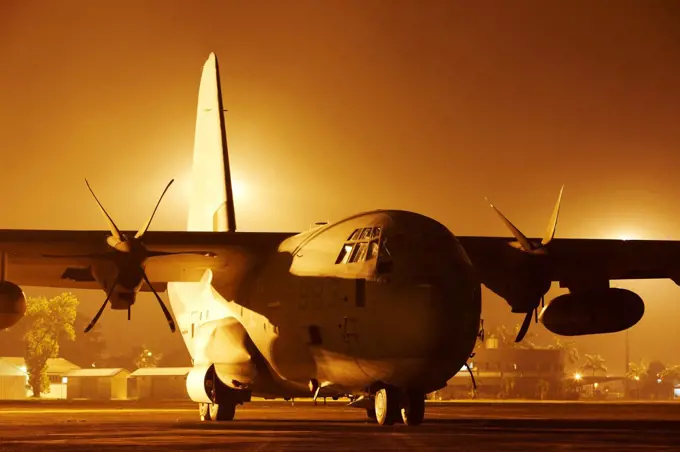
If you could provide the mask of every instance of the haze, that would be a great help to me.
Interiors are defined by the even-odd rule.
[[[106,229],[82,179],[86,177],[121,228],[136,230],[143,223],[166,182],[177,178],[151,228],[181,231],[186,227],[186,201],[200,65],[211,50],[220,55],[232,168],[237,184],[236,208],[240,231],[303,230],[315,221],[332,220],[363,210],[394,208],[413,210],[436,218],[458,235],[508,235],[482,197],[489,196],[527,235],[542,236],[561,183],[566,185],[557,237],[680,239],[680,186],[677,172],[680,162],[680,40],[678,3],[657,1],[543,2],[366,1],[38,2],[5,0],[0,5],[0,146],[3,166],[0,189],[5,196],[0,221],[1,228]],[[630,331],[631,360],[659,358],[668,363],[680,363],[680,352],[667,345],[679,342],[680,288],[669,281],[619,283],[640,293],[648,305],[644,319]],[[123,313],[107,311],[101,321],[110,349],[144,342],[163,350],[184,347],[178,334],[171,336],[159,310],[148,294],[141,295],[129,325]],[[579,339],[580,351],[602,353],[612,371],[623,371],[624,333]],[[521,323],[504,302],[485,290],[484,315],[488,325]],[[102,292],[78,292],[85,312],[93,315],[104,296]],[[551,335],[540,325],[533,326],[546,343]],[[29,296],[55,292],[29,287]]]

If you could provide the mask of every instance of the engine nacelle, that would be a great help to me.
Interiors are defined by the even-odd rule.
[[[636,294],[626,289],[614,288],[604,288],[566,294],[557,297],[551,301],[541,313],[540,320],[549,331],[562,336],[572,336],[611,333],[625,330],[636,324],[642,317],[644,313],[644,301]]]
[[[13,326],[23,317],[26,311],[26,298],[21,288],[17,285],[8,281],[4,281],[0,283],[0,330]]]
[[[200,365],[191,369],[187,376],[186,383],[187,391],[189,396],[193,401],[201,403],[221,403],[228,400],[239,404],[250,400],[251,395],[250,391],[233,388],[223,383],[216,373],[216,369],[214,365]]]
[[[193,367],[187,376],[186,383],[187,391],[189,396],[193,401],[201,403],[211,403],[213,395],[212,386],[215,380],[214,377],[214,367],[211,365]]]

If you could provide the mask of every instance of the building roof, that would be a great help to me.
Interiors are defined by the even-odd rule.
[[[63,358],[49,358],[47,361],[47,374],[64,374],[72,370],[79,369],[80,367],[73,363]],[[0,360],[22,370],[26,368],[25,359],[22,357],[0,357]]]
[[[7,362],[0,359],[0,376],[26,376],[26,372],[17,367],[12,364]]]
[[[155,368],[142,368],[138,369],[130,374],[131,377],[144,376],[185,376],[191,371],[192,367],[157,367]]]
[[[84,369],[76,369],[69,372],[64,376],[71,377],[112,377],[122,373],[126,376],[130,374],[130,372],[123,368],[86,368]]]

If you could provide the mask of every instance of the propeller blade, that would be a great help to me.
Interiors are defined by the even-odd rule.
[[[151,290],[155,296],[161,307],[171,330],[171,332],[175,332],[175,324],[173,319],[170,313],[160,297],[156,291],[153,287],[147,276],[143,270],[142,275],[144,280]]]
[[[112,235],[118,242],[122,241],[122,235],[120,231],[117,227],[115,223],[96,196],[89,183],[86,178],[85,181],[88,188],[95,200],[99,206],[101,211],[107,220],[109,225],[109,229]]]
[[[559,214],[562,196],[564,188],[564,184],[563,184],[560,191],[558,198],[551,217],[546,232],[546,234],[541,243],[544,246],[548,245],[554,237]]]
[[[144,226],[139,230],[135,236],[136,240],[137,239],[141,238],[148,229],[163,198],[165,194],[174,181],[173,178],[167,185],[161,195],[151,215]]]
[[[110,289],[104,302],[88,326],[85,328],[84,333],[89,332],[94,326],[103,312],[117,284],[118,280],[116,279],[113,283]]]
[[[517,343],[521,342],[524,337],[528,331],[530,324],[533,312],[529,311],[526,315],[524,320],[519,331],[515,341]]]
[[[489,204],[496,212],[506,226],[511,232],[524,251],[532,251],[535,247],[519,229],[514,226],[486,197],[485,199]]]

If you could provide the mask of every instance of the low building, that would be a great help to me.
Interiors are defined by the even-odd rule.
[[[68,389],[68,399],[81,399],[104,400],[127,399],[127,382],[130,372],[122,368],[89,368],[85,369],[77,369],[66,374]]]
[[[28,381],[26,372],[15,366],[0,359],[0,400],[12,400],[27,399],[27,392],[26,388]]]
[[[142,368],[138,369],[131,374],[129,380],[129,393],[131,398],[142,399],[189,399],[186,387],[186,379],[191,367],[170,367],[164,368],[158,367],[156,368]]]
[[[81,368],[79,366],[63,358],[49,358],[46,363],[47,369],[47,373],[50,383],[48,392],[41,393],[41,398],[50,399],[63,399],[67,398],[67,385],[66,374],[73,370]],[[0,360],[17,368],[25,373],[27,369],[24,357],[2,357]],[[32,390],[27,386],[26,393],[27,398],[32,396]]]
[[[468,398],[472,397],[489,398],[555,399],[576,398],[577,394],[572,395],[566,382],[564,352],[558,349],[540,348],[521,348],[510,346],[500,346],[497,339],[492,337],[487,339],[484,345],[478,348],[469,363],[477,388],[473,391],[472,379],[467,368],[463,368],[458,374],[448,381],[447,386],[432,396],[436,398]]]

